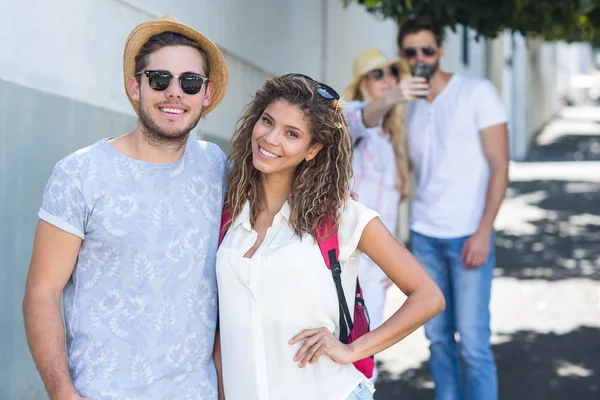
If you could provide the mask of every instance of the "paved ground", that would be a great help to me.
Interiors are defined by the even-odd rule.
[[[492,314],[493,348],[498,366],[500,400],[526,400],[600,399],[600,108],[568,108],[538,137],[527,161],[511,165],[511,185],[498,218],[497,265],[491,304]],[[376,400],[406,399],[410,400],[433,399],[433,385],[427,364],[428,354],[427,343],[422,329],[381,355],[382,371],[376,394]],[[405,297],[397,290],[390,290],[386,311],[391,314]]]

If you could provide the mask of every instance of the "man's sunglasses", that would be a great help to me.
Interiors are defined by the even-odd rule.
[[[404,57],[408,59],[411,59],[416,57],[419,50],[420,50],[425,57],[431,57],[435,55],[437,51],[437,49],[431,46],[424,46],[419,48],[415,47],[409,47],[403,50]]]
[[[334,89],[327,85],[317,81],[310,77],[306,75],[295,73],[291,73],[284,76],[290,78],[302,78],[310,81],[316,83],[317,87],[317,93],[323,98],[330,100],[336,100],[340,99],[340,96]]]
[[[174,75],[167,71],[161,70],[144,70],[136,74],[135,76],[145,74],[148,78],[150,88],[156,91],[163,91],[167,89],[171,82],[172,78],[178,78],[182,91],[187,94],[194,95],[200,92],[203,85],[209,81],[208,77],[193,73],[185,73],[179,76]]]
[[[385,70],[381,68],[368,72],[367,76],[371,79],[377,81],[382,79],[386,74]],[[399,78],[399,71],[397,67],[393,66],[391,66],[390,68],[389,66],[389,71],[387,74],[397,79]]]

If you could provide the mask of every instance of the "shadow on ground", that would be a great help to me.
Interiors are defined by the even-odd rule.
[[[534,144],[528,153],[526,161],[544,162],[551,161],[600,161],[600,107],[591,107],[575,109],[564,109],[556,119],[550,121],[536,138]]]
[[[553,281],[572,278],[600,279],[600,197],[600,182],[577,180],[536,180],[511,182],[508,189],[505,204],[511,211],[510,221],[497,233],[497,275],[522,279],[543,279]],[[563,118],[551,122],[543,133],[536,139],[536,143],[530,151],[526,162],[543,163],[547,161],[600,161],[600,108],[569,108],[562,111]]]
[[[600,182],[540,180],[539,181],[512,182],[508,191],[506,204],[515,207],[514,215],[509,225],[497,233],[496,249],[497,275],[523,279],[542,279],[554,281],[571,278],[584,278],[600,280],[600,202]]]
[[[573,135],[565,136],[547,145],[539,145],[531,149],[529,153],[526,161],[546,162],[567,161],[600,161],[600,135],[579,135],[575,134]],[[600,130],[600,123],[597,128]]]
[[[533,279],[555,281],[574,278],[584,278],[600,281],[600,182],[581,179],[575,180],[545,180],[515,181],[510,184],[505,205],[510,208],[509,220],[497,234],[497,275],[526,280]],[[600,328],[581,327],[565,334],[543,333],[524,331],[501,335],[502,342],[493,346],[498,368],[500,400],[600,400]],[[546,161],[600,161],[600,108],[567,108],[561,113],[561,117],[542,134],[530,152],[526,163],[540,163],[541,168]],[[376,400],[434,400],[433,384],[427,362],[418,367],[405,371],[398,377],[386,373],[384,364],[377,386]]]
[[[520,331],[513,334],[502,335],[505,342],[493,346],[498,369],[500,400],[563,400],[567,399],[590,400],[600,400],[600,328],[581,327],[575,330],[562,335],[551,333],[538,333],[530,331]],[[383,372],[377,384],[376,400],[434,400],[434,394],[428,366],[424,363],[419,368],[408,370],[397,379],[392,380],[389,374]]]

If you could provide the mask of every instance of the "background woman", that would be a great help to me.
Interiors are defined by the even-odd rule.
[[[357,193],[361,202],[378,213],[383,223],[390,232],[397,234],[398,213],[399,203],[409,193],[409,164],[405,141],[404,110],[404,102],[427,94],[428,86],[423,78],[414,78],[410,76],[410,68],[404,60],[386,58],[380,50],[370,49],[359,54],[354,63],[353,70],[354,78],[347,88],[345,94],[348,101],[344,107],[344,113],[353,142],[354,150],[353,164],[354,176],[353,191]],[[362,255],[359,265],[359,277],[371,323],[371,329],[375,329],[382,323],[388,280],[386,275],[373,261],[368,255]],[[377,377],[377,370],[372,378],[374,382]]]

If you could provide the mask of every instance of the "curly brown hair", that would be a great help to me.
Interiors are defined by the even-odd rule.
[[[289,222],[296,235],[301,236],[305,233],[312,235],[316,228],[332,217],[339,222],[341,208],[349,195],[349,187],[352,174],[352,148],[350,136],[339,100],[328,100],[317,94],[317,82],[305,78],[280,76],[268,79],[244,110],[236,125],[236,130],[232,139],[229,157],[231,168],[228,175],[228,191],[225,204],[232,214],[232,221],[239,215],[248,200],[250,204],[250,221],[253,227],[260,210],[263,193],[259,171],[253,166],[252,143],[253,129],[266,108],[273,102],[282,99],[298,107],[306,115],[310,128],[311,146],[318,144],[324,146],[311,161],[302,161],[296,168],[292,189],[288,202],[291,210]]]

